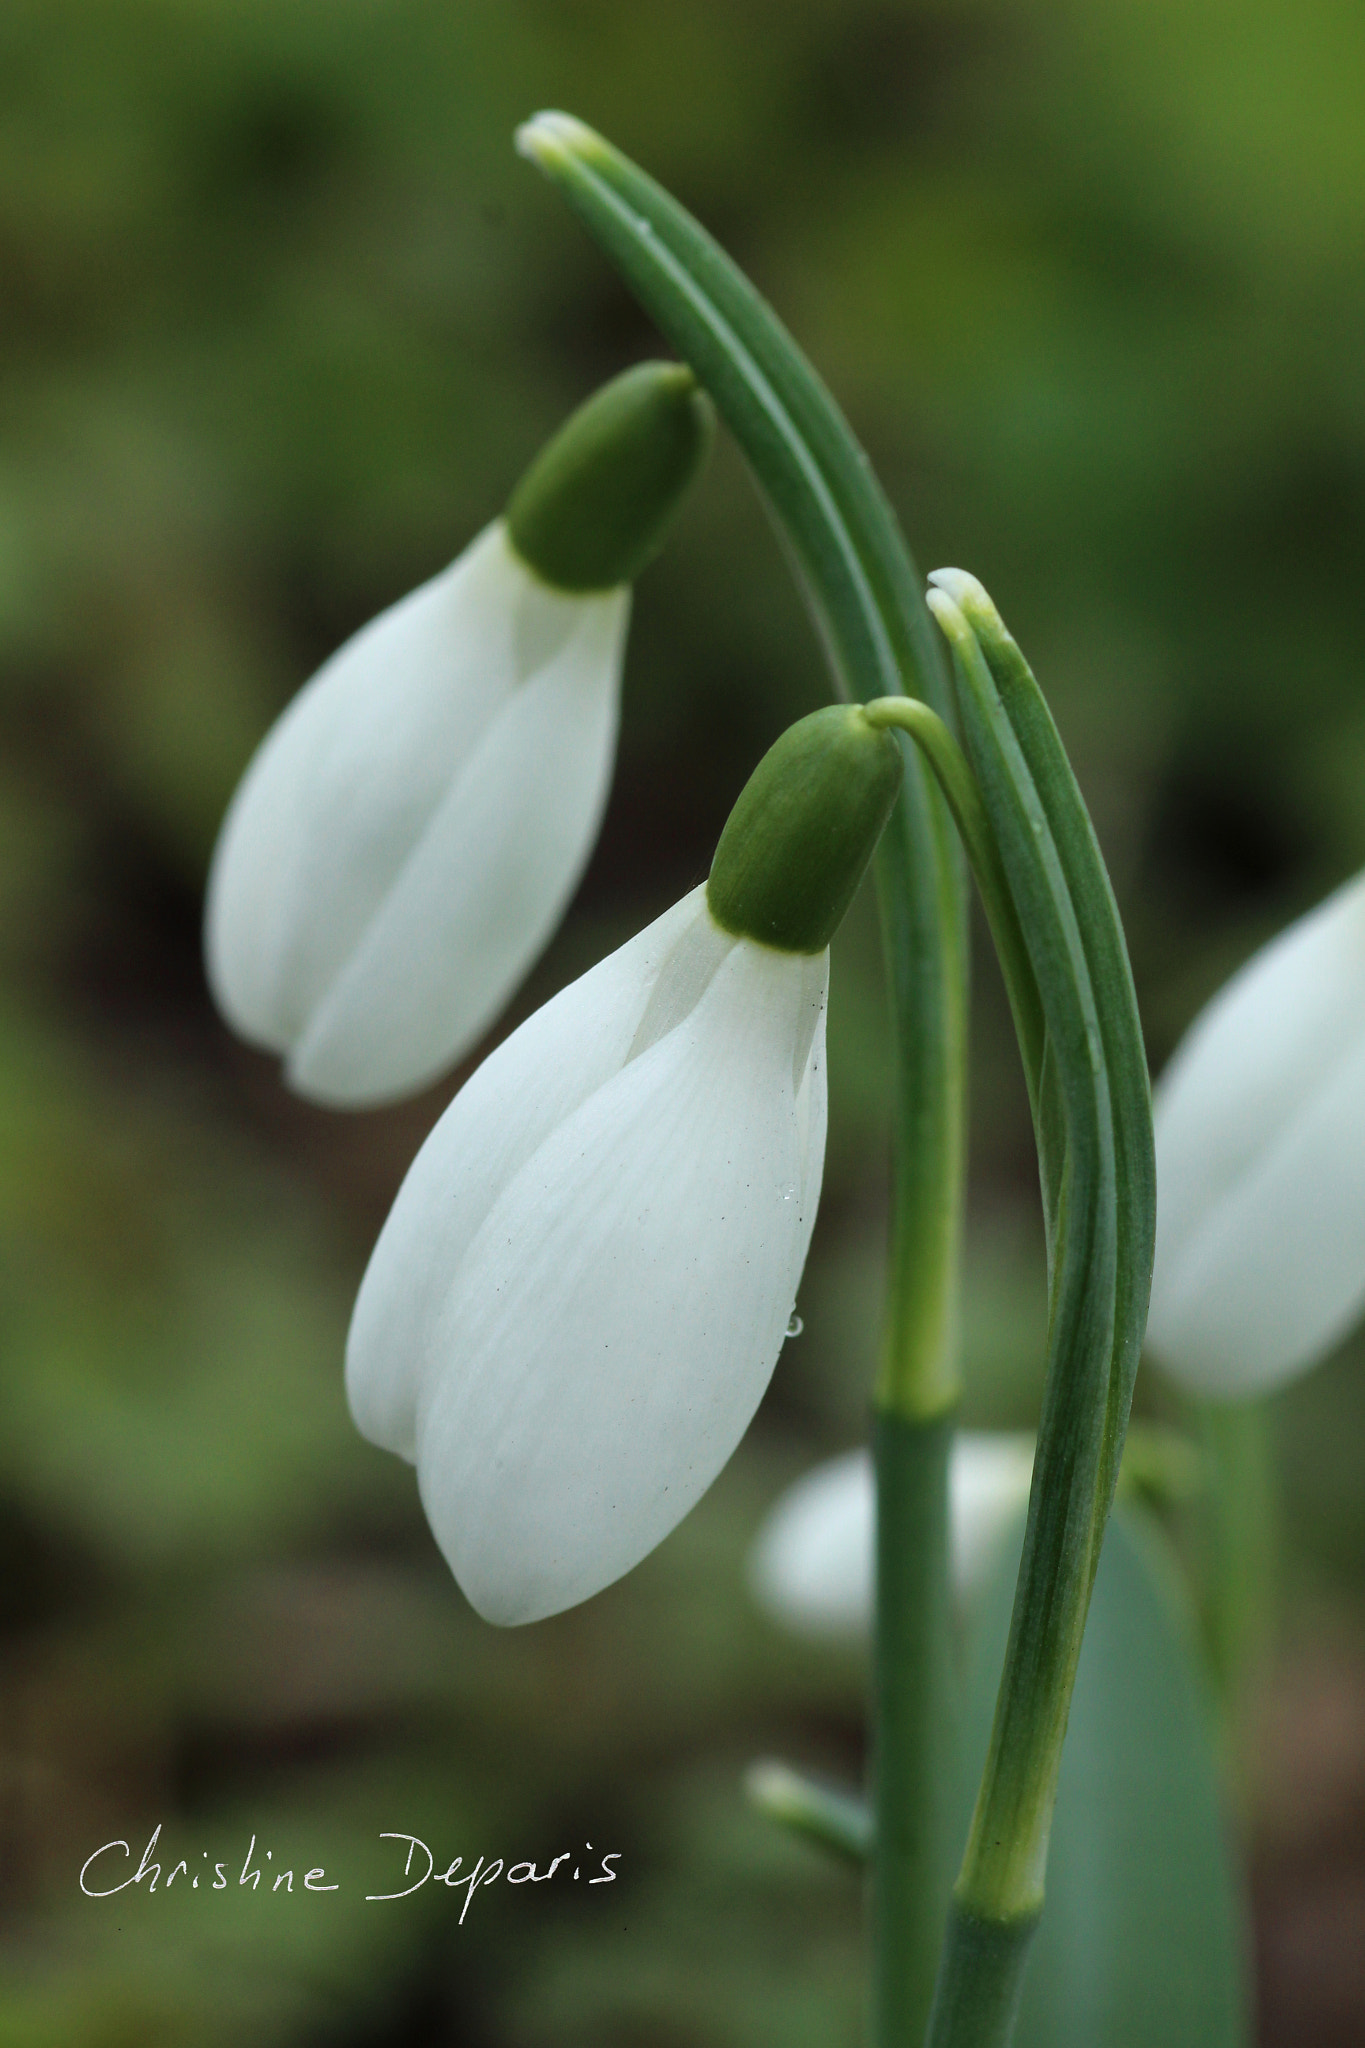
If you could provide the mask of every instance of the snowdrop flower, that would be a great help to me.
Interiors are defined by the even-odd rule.
[[[787,1489],[766,1517],[750,1555],[750,1583],[759,1603],[793,1631],[809,1635],[866,1639],[871,1633],[874,1597],[875,1488],[870,1452],[863,1448],[819,1465]],[[969,1597],[987,1576],[1003,1538],[1027,1505],[1033,1463],[1033,1438],[1027,1434],[965,1432],[954,1438],[949,1471],[949,1533],[951,1577],[960,1600]]]
[[[787,1329],[818,1203],[825,1133],[824,1023],[829,944],[901,785],[901,755],[856,707],[833,707],[794,726],[760,763],[723,833],[709,881],[545,1006],[487,1058],[434,1129],[403,1183],[360,1288],[347,1347],[347,1395],[362,1433],[415,1463],[422,1501],[440,1547],[473,1606],[491,1622],[527,1623],[583,1600],[630,1569],[676,1525],[728,1460],[764,1392]]]
[[[1232,1398],[1264,1391],[1305,1370],[1335,1346],[1365,1309],[1365,879],[1362,874],[1259,951],[1209,1003],[1169,1062],[1154,1096],[1158,1199],[1155,1271],[1147,1336],[1150,1353],[1171,1376],[1202,1397]]]
[[[551,936],[576,886],[598,830],[614,760],[621,661],[633,578],[656,551],[701,462],[710,435],[710,410],[684,366],[646,363],[610,383],[574,415],[527,472],[507,509],[451,566],[356,633],[296,697],[261,744],[230,806],[211,866],[206,921],[207,976],[220,1011],[244,1038],[283,1054],[289,1085],[322,1103],[356,1106],[392,1099],[426,1085],[477,1042]]]

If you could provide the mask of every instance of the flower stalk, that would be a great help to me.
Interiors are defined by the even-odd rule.
[[[893,1482],[900,1496],[883,1514],[888,1591],[882,1601],[872,1727],[878,1832],[872,1868],[873,1919],[878,1931],[872,2036],[884,2048],[923,2037],[952,1864],[942,1825],[942,1787],[951,1780],[952,1726],[945,1520],[947,1458],[959,1389],[956,1349],[965,1156],[966,910],[963,866],[947,808],[917,752],[902,742],[903,790],[873,861],[897,1062],[888,1297],[874,1400],[875,1426],[898,1443]],[[556,185],[707,392],[741,448],[792,555],[840,694],[869,702],[911,689],[944,717],[951,716],[951,692],[916,570],[891,507],[833,398],[772,311],[704,229],[662,188],[593,131],[566,114],[542,113],[518,131],[518,146]],[[900,1551],[932,1523],[941,1533],[910,1561]]]
[[[791,550],[840,694],[867,701],[911,689],[943,716],[952,715],[948,680],[915,567],[896,519],[840,409],[782,324],[716,242],[668,193],[594,131],[563,113],[541,113],[518,132],[518,147],[553,181],[713,400],[743,452]],[[898,1080],[890,1301],[876,1404],[919,1419],[941,1416],[956,1401],[955,1300],[960,1253],[965,1087],[965,889],[961,862],[946,809],[917,756],[907,751],[902,798],[877,855],[876,876],[896,1040]]]
[[[842,416],[775,316],[700,226],[634,165],[570,116],[543,113],[519,132],[518,145],[559,187],[711,397],[745,453],[796,560],[840,692],[863,700],[871,724],[901,732],[902,795],[878,853],[877,879],[897,1052],[896,1162],[887,1318],[873,1405],[878,1496],[876,1673],[874,1683],[873,2042],[887,2048],[928,2039],[932,2048],[1004,2048],[1012,2028],[1029,1940],[1039,1913],[1062,1738],[1103,1531],[1117,1475],[1150,1283],[1154,1193],[1147,1072],[1122,934],[1096,842],[1060,742],[1032,676],[978,584],[944,571],[930,601],[951,648],[965,755],[948,728],[954,710],[910,558],[895,520]],[[1038,1140],[1051,1299],[1048,1376],[1018,1593],[990,1751],[940,1956],[947,1864],[943,1790],[951,1776],[946,1472],[958,1387],[954,1332],[961,1221],[966,1016],[963,876],[954,818],[975,869],[1009,986]]]

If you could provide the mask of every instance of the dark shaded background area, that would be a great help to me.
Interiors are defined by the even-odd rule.
[[[712,1495],[638,1572],[576,1613],[506,1636],[476,1622],[439,1563],[406,1469],[355,1437],[341,1397],[340,1348],[358,1274],[404,1168],[455,1083],[404,1109],[343,1119],[304,1107],[215,1021],[199,971],[200,889],[223,804],[268,720],[340,638],[458,552],[571,405],[658,340],[509,137],[538,105],[567,105],[645,161],[729,244],[821,366],[874,455],[924,568],[958,562],[985,579],[1044,680],[1092,806],[1128,924],[1154,1067],[1203,999],[1254,945],[1365,860],[1365,17],[1347,3],[854,4],[854,0],[686,0],[8,0],[0,16],[0,1167],[4,1361],[0,1384],[0,2037],[21,2047],[458,2041],[470,2048],[789,2048],[857,2039],[862,1945],[857,1887],[745,1813],[738,1773],[763,1750],[848,1776],[860,1767],[859,1664],[783,1641],[748,1605],[743,1551],[781,1482],[860,1435],[875,1343],[885,1184],[887,1051],[871,906],[861,902],[835,949],[828,1182],[801,1313],[756,1428]],[[1287,1530],[1284,1637],[1262,1710],[1252,1809],[1267,2042],[1327,2048],[1365,2035],[1365,1390],[1357,1345],[1280,1401]],[[705,873],[716,833],[757,752],[826,690],[816,649],[741,464],[727,446],[636,603],[619,770],[603,837],[569,922],[513,1009],[509,1025]],[[983,950],[974,1049],[973,1219],[966,1334],[973,1422],[1031,1422],[1044,1300],[1031,1149],[1004,1007]],[[327,1868],[327,1898],[227,1890],[83,1899],[75,1875],[93,1848],[162,1826],[166,1861]],[[440,1860],[621,1852],[618,1884],[488,1890],[365,1904],[402,1881],[386,1829],[421,1835]]]

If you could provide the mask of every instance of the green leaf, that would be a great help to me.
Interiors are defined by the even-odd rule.
[[[1062,1758],[1048,1866],[1046,1902],[1027,1967],[1013,2048],[1243,2048],[1249,2038],[1245,1900],[1223,1810],[1208,1702],[1160,1534],[1142,1514],[1124,1507],[1111,1520],[1096,1580]],[[965,1831],[975,1779],[987,1746],[1018,1561],[1016,1542],[982,1593],[971,1624],[960,1813]]]

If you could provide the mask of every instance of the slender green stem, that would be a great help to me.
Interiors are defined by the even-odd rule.
[[[1029,1951],[1039,1918],[1037,1911],[1003,1919],[978,1916],[955,1899],[950,1909],[944,1959],[932,2011],[929,2042],[1004,2044],[1012,2039]]]
[[[952,1418],[917,1423],[890,1412],[874,1413],[873,1451],[877,1480],[877,1616],[874,1682],[876,1833],[872,1874],[873,2000],[872,2041],[881,2044],[919,2044],[924,2038],[932,2003],[955,1849],[950,1830],[951,1771],[941,1732],[952,1723],[954,1707],[947,1560],[947,1498]],[[939,1770],[925,1770],[925,1758],[939,1761]]]
[[[1247,1691],[1272,1632],[1277,1590],[1277,1488],[1267,1402],[1257,1400],[1199,1403],[1198,1412],[1208,1474],[1205,1496],[1206,1626],[1212,1661],[1239,1768],[1244,1764],[1237,1744]]]
[[[518,145],[553,180],[710,395],[742,449],[793,557],[839,689],[866,702],[909,687],[946,717],[952,704],[941,652],[904,537],[867,461],[830,394],[771,310],[710,236],[658,185],[596,134],[565,114],[541,114],[519,132]],[[896,1057],[892,1215],[886,1314],[874,1402],[877,1429],[926,1427],[939,1459],[958,1394],[957,1321],[964,1177],[967,952],[964,871],[948,812],[916,749],[903,743],[903,791],[876,855],[875,872]],[[902,2048],[922,2035],[932,1951],[940,1935],[944,1863],[933,1813],[951,1774],[952,1731],[937,1684],[924,1695],[923,1710],[902,1724],[897,1688],[878,1686],[872,1733],[880,1834],[902,1847],[874,1865],[878,2048]],[[946,1670],[949,1642],[943,1485],[928,1466],[896,1471],[882,1505],[882,1626],[891,1636],[889,1670]],[[919,1548],[931,1516],[940,1517],[935,1540]],[[919,2014],[908,2035],[894,2016]],[[901,1542],[918,1546],[908,1563]]]
[[[975,777],[958,741],[943,720],[928,706],[913,698],[891,697],[872,701],[865,709],[870,723],[902,729],[914,740],[933,771],[951,811],[978,887],[1004,976],[1020,1046],[1031,1104],[1037,1116],[1045,1047],[1045,1025],[1034,974],[1000,854]]]

